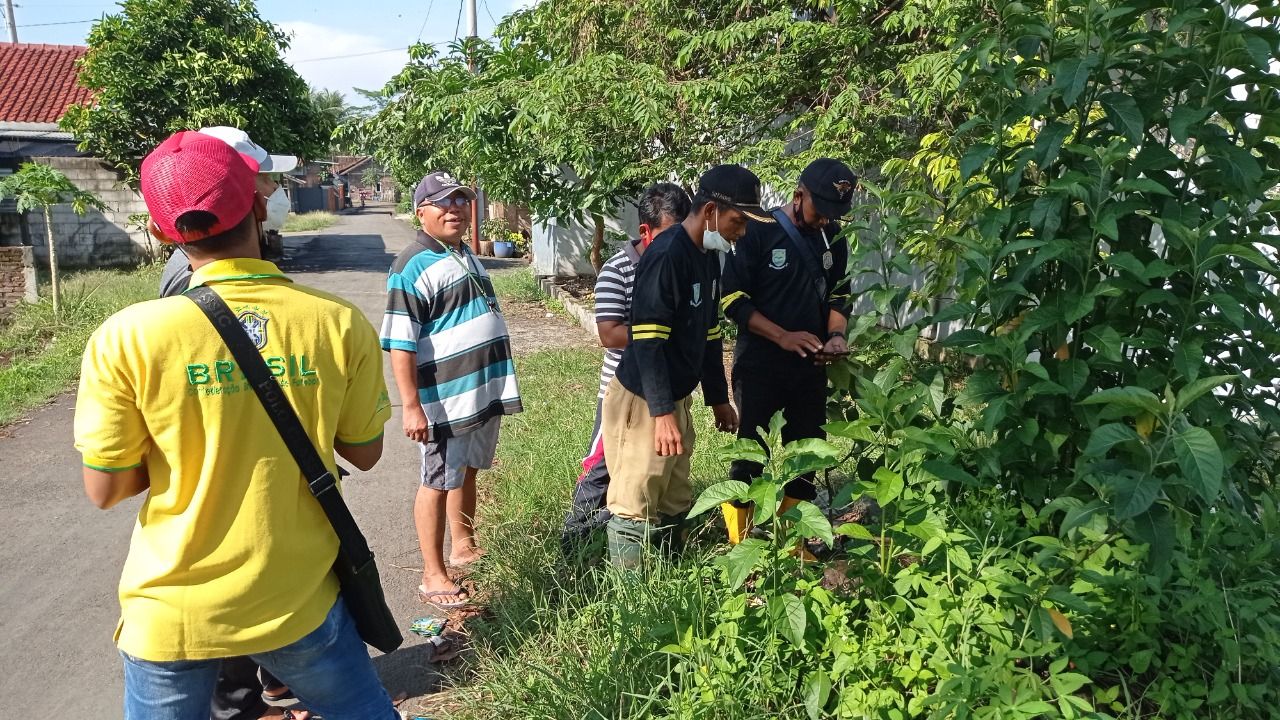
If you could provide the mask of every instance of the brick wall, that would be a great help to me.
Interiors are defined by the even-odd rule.
[[[32,253],[32,249],[28,247],[0,247],[0,320],[4,319],[23,301],[36,301],[36,284]]]
[[[93,193],[109,207],[106,212],[91,210],[83,216],[76,215],[68,204],[52,207],[52,222],[58,249],[59,267],[78,268],[130,265],[145,257],[149,248],[147,235],[129,227],[129,214],[146,212],[141,196],[123,184],[121,177],[115,170],[92,158],[49,157],[34,159],[64,173],[72,183],[81,189]],[[47,263],[46,231],[43,214],[31,213],[26,217],[37,263]],[[15,223],[0,224],[0,245],[18,245],[22,243],[20,229]]]

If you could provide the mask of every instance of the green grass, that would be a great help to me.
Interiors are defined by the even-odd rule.
[[[325,211],[314,211],[301,214],[289,213],[282,231],[285,232],[312,232],[326,229],[337,221],[337,214]]]
[[[41,301],[22,305],[0,329],[0,355],[6,359],[0,362],[0,425],[11,422],[30,410],[69,388],[79,377],[81,356],[90,335],[107,317],[129,304],[156,297],[161,266],[155,263],[133,271],[109,270],[92,270],[68,276],[63,285],[61,317],[54,317],[47,285],[41,288]]]
[[[514,270],[504,270],[496,271],[490,274],[496,292],[499,298],[519,302],[555,302],[541,289],[530,268],[521,268]]]

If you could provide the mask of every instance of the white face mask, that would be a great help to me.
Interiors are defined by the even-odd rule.
[[[723,253],[729,253],[732,249],[731,245],[718,230],[713,230],[708,228],[704,230],[703,239],[703,248],[706,250],[711,250]],[[718,210],[716,216],[716,223],[718,228]]]
[[[267,200],[267,215],[262,225],[264,231],[280,231],[283,227],[290,209],[290,204],[287,194],[279,186]]]

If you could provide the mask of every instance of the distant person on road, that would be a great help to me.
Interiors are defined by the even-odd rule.
[[[281,679],[309,708],[330,718],[398,718],[341,598],[333,568],[339,541],[288,449],[217,332],[198,306],[186,298],[170,297],[133,305],[113,315],[90,338],[84,356],[74,425],[76,446],[83,456],[85,493],[95,505],[105,509],[145,492],[120,582],[121,619],[115,637],[124,660],[125,720],[205,720],[223,659],[246,655]],[[191,286],[209,285],[227,303],[266,357],[321,457],[335,474],[334,452],[361,469],[370,469],[382,455],[382,429],[390,414],[375,331],[356,307],[335,297],[293,283],[274,264],[259,259],[259,227],[266,214],[266,198],[256,192],[258,164],[221,140],[192,131],[171,136],[143,160],[140,177],[153,235],[182,245],[194,268]]]
[[[689,465],[695,439],[691,413],[693,391],[701,383],[704,402],[712,408],[718,430],[732,433],[738,426],[737,414],[730,403],[724,368],[719,310],[721,257],[744,232],[748,217],[766,218],[760,206],[761,182],[752,172],[739,165],[719,165],[702,174],[689,216],[659,235],[641,257],[636,276],[628,341],[616,374],[605,392],[602,411],[605,453],[612,476],[606,500],[613,516],[608,523],[609,554],[612,564],[631,568],[641,564],[646,545],[657,543],[675,551],[681,545],[683,521],[693,502]]]
[[[265,246],[265,233],[282,229],[289,213],[290,206],[288,197],[275,178],[279,174],[295,169],[299,162],[298,157],[271,154],[251,140],[250,136],[238,128],[223,126],[201,128],[200,133],[222,140],[238,152],[251,158],[258,164],[256,192],[267,201],[267,214],[261,224]],[[175,246],[162,272],[160,283],[160,296],[165,297],[186,292],[192,274],[191,261],[180,245]]]
[[[638,206],[639,238],[627,244],[601,266],[595,286],[595,314],[599,339],[605,350],[601,373],[594,428],[587,455],[582,461],[583,470],[576,482],[571,509],[565,519],[561,537],[562,550],[568,558],[587,544],[593,534],[606,526],[611,516],[606,507],[606,498],[610,477],[604,452],[601,410],[606,389],[614,376],[628,339],[635,272],[641,256],[656,237],[673,225],[684,220],[690,209],[690,200],[683,189],[671,183],[658,183],[647,189]]]
[[[845,331],[849,314],[848,245],[839,235],[838,219],[849,213],[858,179],[843,162],[821,157],[803,170],[789,204],[771,211],[771,223],[751,222],[724,269],[724,313],[739,326],[733,371],[734,396],[742,419],[738,437],[762,443],[762,431],[777,412],[784,412],[783,442],[825,436],[827,385],[826,365],[848,353]],[[780,513],[801,501],[813,501],[816,496],[812,473],[788,481]],[[746,505],[727,503],[723,507],[731,544],[745,536],[751,511]],[[732,463],[731,478],[749,483],[761,474],[762,465],[738,459]]]
[[[463,241],[468,230],[474,193],[445,172],[433,172],[424,177],[414,191],[414,210],[421,226],[414,243],[398,254],[389,272],[387,306],[381,333],[382,348],[388,351],[401,400],[404,434],[418,444],[423,459],[413,513],[424,564],[418,599],[444,609],[467,603],[469,594],[447,572],[443,547],[447,517],[451,546],[449,564],[459,573],[483,556],[475,538],[476,471],[492,467],[502,416],[522,412],[507,326],[486,270]]]

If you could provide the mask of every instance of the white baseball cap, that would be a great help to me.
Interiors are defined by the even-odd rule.
[[[226,126],[215,126],[201,129],[197,132],[222,140],[238,152],[252,158],[258,162],[260,173],[281,173],[290,171],[297,167],[299,163],[298,158],[293,156],[269,154],[265,149],[253,142],[247,133],[237,128]]]

